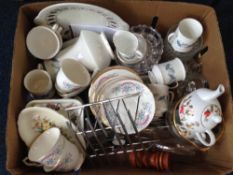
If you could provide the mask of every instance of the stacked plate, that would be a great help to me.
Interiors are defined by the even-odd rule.
[[[55,4],[42,9],[39,13],[34,20],[34,23],[38,25],[47,25],[52,26],[57,23],[63,27],[62,37],[66,39],[70,39],[73,34],[78,35],[80,30],[89,30],[99,32],[105,32],[106,35],[111,35],[117,30],[129,30],[129,25],[122,19],[118,15],[111,11],[101,7],[89,4],[81,3],[61,3]],[[71,33],[70,27],[73,29]]]
[[[114,126],[116,131],[116,132],[124,134],[127,132],[128,134],[132,134],[136,133],[136,129],[139,132],[148,126],[153,119],[156,107],[155,106],[155,101],[153,95],[149,89],[142,82],[140,78],[137,73],[130,69],[122,66],[113,66],[115,67],[110,67],[103,70],[96,75],[93,80],[89,90],[89,100],[91,103],[121,97],[124,99],[122,100],[114,100],[110,102],[103,103],[100,105],[94,105],[91,109],[94,115],[100,119],[106,126]],[[139,95],[133,96],[133,94],[136,94],[139,93]],[[134,126],[132,120],[135,124]]]

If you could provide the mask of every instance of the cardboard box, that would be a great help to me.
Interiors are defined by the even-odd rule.
[[[155,15],[159,17],[158,25],[158,29],[164,36],[169,27],[175,24],[184,17],[194,17],[201,21],[204,26],[204,35],[205,45],[209,45],[209,52],[203,56],[203,73],[210,82],[210,87],[215,88],[219,83],[223,83],[226,89],[225,93],[220,99],[223,111],[224,120],[226,124],[226,130],[221,140],[207,152],[191,159],[174,161],[173,169],[169,174],[224,174],[231,171],[233,166],[233,130],[232,103],[230,85],[225,60],[224,52],[217,20],[215,12],[211,7],[200,5],[172,2],[146,1],[127,1],[123,0],[101,1],[88,0],[83,2],[92,3],[106,8],[115,12],[131,25],[144,24],[150,24],[151,18]],[[25,43],[25,39],[28,32],[33,25],[33,19],[39,10],[52,3],[36,3],[23,6],[19,10],[18,20],[15,37],[13,62],[12,67],[11,85],[8,110],[7,135],[6,134],[7,150],[7,169],[13,174],[45,174],[41,169],[26,167],[21,161],[27,154],[26,147],[19,137],[17,130],[17,117],[20,111],[25,105],[25,100],[23,92],[23,77],[30,69],[34,64],[32,59],[28,57],[28,52]],[[113,167],[107,166],[103,168],[92,168],[83,170],[82,174],[143,174],[154,174],[154,170],[135,169],[122,165]]]

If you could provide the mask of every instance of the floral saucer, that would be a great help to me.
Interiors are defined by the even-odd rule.
[[[122,77],[122,76],[138,80],[138,81],[142,82],[141,78],[139,77],[135,71],[131,69],[124,66],[113,66],[104,69],[100,71],[93,77],[90,88],[89,89],[88,94],[89,100],[90,102],[94,102],[95,96],[97,91],[101,88],[104,83],[110,80],[112,80],[116,78]]]
[[[28,107],[23,109],[20,113],[18,117],[18,121],[17,122],[19,134],[21,138],[29,148],[30,146],[33,142],[41,133],[50,128],[55,127],[59,128],[64,136],[70,141],[73,143],[77,142],[75,137],[73,133],[71,132],[69,126],[67,125],[71,122],[62,115],[55,111],[49,108],[43,107]],[[81,135],[77,135],[83,147],[86,147],[85,141]],[[71,127],[76,131],[77,131],[76,127],[71,123]]]
[[[84,128],[84,116],[83,111],[82,113],[80,109],[76,109],[68,112],[64,110],[67,108],[78,106],[82,105],[82,104],[81,100],[77,99],[47,99],[45,100],[33,100],[28,103],[27,103],[26,107],[46,107],[54,110],[58,112],[58,113],[71,120],[76,124],[78,124],[83,130]]]

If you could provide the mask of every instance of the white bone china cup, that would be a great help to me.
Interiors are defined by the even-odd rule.
[[[185,80],[186,76],[186,71],[184,65],[180,59],[178,58],[176,58],[172,60],[164,63],[158,64],[153,66],[152,71],[149,71],[148,74],[151,83],[158,84],[164,84],[169,85],[173,83],[178,83],[176,82]]]
[[[163,113],[167,111],[170,103],[173,101],[174,97],[174,93],[170,91],[169,90],[169,86],[161,84],[149,84],[148,86],[151,91],[153,94],[154,95],[157,107],[155,114],[156,117],[160,117],[164,114]]]
[[[78,90],[78,89],[82,89],[88,86],[91,80],[91,79],[90,75],[88,71],[79,61],[72,59],[64,59],[61,63],[61,67],[57,75],[56,80],[56,89],[60,92],[67,93]]]
[[[168,35],[168,41],[171,45],[175,51],[180,52],[188,52],[193,49],[192,48],[193,44],[200,38],[203,32],[203,27],[201,23],[197,20],[192,18],[184,18],[184,19],[180,21],[176,30],[172,33]]]
[[[38,97],[43,97],[48,95],[51,91],[53,87],[52,80],[49,74],[45,71],[41,69],[37,69],[33,70],[29,71],[24,78],[24,86],[27,91],[34,96],[40,98]]]
[[[142,58],[144,55],[140,49],[139,44],[139,40],[135,34],[131,32],[127,31],[122,31],[120,30],[115,33],[113,37],[113,42],[117,53],[124,58],[130,58],[135,57]]]
[[[30,161],[36,162],[41,164],[46,172],[55,171],[64,172],[72,170],[78,170],[81,166],[84,160],[84,156],[78,149],[75,145],[70,142],[63,136],[58,128],[50,128],[42,133],[38,138],[34,141],[29,150],[28,157]]]
[[[56,76],[60,68],[60,62],[59,62],[56,60],[46,60],[43,62],[43,66],[46,71],[50,74],[52,80],[54,81],[56,80]]]
[[[59,62],[65,59],[70,58],[80,61],[87,69],[91,71],[96,72],[96,71],[109,66],[111,61],[114,57],[114,55],[110,46],[104,33],[99,34],[95,32],[83,30],[80,33],[79,38],[73,41],[72,42],[69,46],[60,51],[56,58]]]
[[[57,24],[56,24],[51,27],[49,26],[39,26],[35,27],[31,30],[29,32],[27,36],[26,41],[27,47],[31,54],[37,58],[47,60],[45,59],[50,59],[56,56],[57,52],[58,53],[62,46],[62,38],[60,32],[61,34],[62,28]]]

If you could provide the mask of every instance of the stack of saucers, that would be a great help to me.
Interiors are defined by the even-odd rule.
[[[90,87],[89,92],[89,101],[92,102],[105,101],[103,100],[113,99],[117,97],[122,97],[124,100],[115,100],[111,102],[103,103],[103,105],[99,105],[91,108],[92,111],[95,116],[100,118],[101,121],[107,126],[115,126],[116,132],[124,134],[127,132],[129,134],[134,134],[138,129],[138,133],[139,132],[148,126],[152,119],[153,119],[156,107],[155,106],[155,101],[153,95],[149,89],[142,82],[140,78],[137,73],[130,69],[123,66],[114,66],[103,70],[96,75],[93,80]],[[131,121],[130,116],[136,125],[136,130]],[[130,95],[140,93],[136,96],[130,96]],[[122,122],[117,118],[117,113],[120,118]],[[124,123],[124,128],[123,126],[119,123]]]

